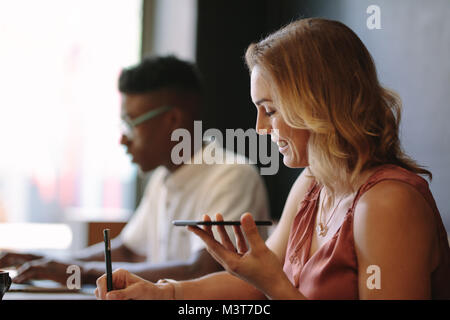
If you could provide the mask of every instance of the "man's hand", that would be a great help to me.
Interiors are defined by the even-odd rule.
[[[1,251],[3,252],[0,252],[0,268],[15,267],[19,266],[25,263],[33,260],[42,259],[43,257],[38,255],[30,254],[24,254],[5,251]]]
[[[62,284],[66,286],[67,279],[69,275],[66,273],[69,266],[68,264],[45,258],[37,260],[32,260],[23,264],[23,265],[18,268],[16,277],[13,280],[14,283],[24,283],[30,280],[52,280]]]

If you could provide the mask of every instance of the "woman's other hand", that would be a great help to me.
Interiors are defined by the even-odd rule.
[[[117,269],[112,274],[113,284],[114,290],[107,292],[106,274],[97,279],[97,286],[95,293],[97,299],[106,300],[169,300],[174,299],[174,289],[173,284],[167,283],[153,283],[143,279],[123,269]]]

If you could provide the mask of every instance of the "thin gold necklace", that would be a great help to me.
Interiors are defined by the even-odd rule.
[[[325,237],[328,231],[328,224],[335,213],[341,202],[344,198],[345,197],[342,197],[337,204],[325,225],[322,222],[323,205],[324,199],[322,199],[321,207],[321,211],[319,216],[319,220],[316,231],[317,231],[318,235],[322,237]]]

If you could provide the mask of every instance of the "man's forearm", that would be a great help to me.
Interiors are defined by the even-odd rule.
[[[104,244],[102,243],[98,243],[80,250],[72,257],[74,258],[81,261],[100,261],[104,260]]]
[[[130,262],[140,262],[145,261],[145,257],[138,255],[129,249],[125,246],[120,238],[116,238],[111,241],[111,248],[112,246],[111,254],[113,261]],[[104,243],[101,242],[83,249],[73,256],[75,259],[86,262],[91,261],[104,261]]]

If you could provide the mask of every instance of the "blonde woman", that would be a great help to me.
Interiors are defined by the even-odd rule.
[[[444,226],[426,180],[418,175],[427,175],[431,180],[431,173],[418,165],[402,152],[398,135],[400,116],[400,102],[397,96],[379,84],[373,59],[356,34],[343,24],[335,21],[314,18],[295,21],[256,44],[251,44],[245,54],[251,77],[251,97],[258,111],[256,128],[261,134],[268,133],[277,144],[287,166],[305,168],[291,189],[279,225],[265,244],[260,237],[250,212],[241,217],[242,226],[234,228],[237,245],[236,249],[222,228],[218,227],[220,242],[214,239],[210,228],[187,227],[206,242],[209,251],[227,271],[188,281],[162,280],[155,284],[147,282],[124,270],[115,270],[113,277],[116,290],[106,294],[105,276],[98,278],[96,296],[103,299],[407,299],[450,299],[450,250]],[[214,219],[222,220],[219,213]]]

